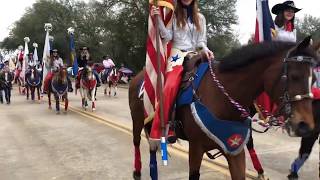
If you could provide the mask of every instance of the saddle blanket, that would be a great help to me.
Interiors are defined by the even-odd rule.
[[[224,120],[220,120],[203,105],[199,101],[195,101],[190,105],[193,117],[195,121],[202,130],[209,138],[217,143],[226,154],[236,155],[239,154],[247,143],[249,139],[251,131],[250,127],[251,119],[247,119],[243,122],[239,122]]]

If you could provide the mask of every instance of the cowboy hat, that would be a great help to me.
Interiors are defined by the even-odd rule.
[[[85,46],[83,47],[81,47],[80,50],[89,50],[89,48]]]
[[[57,49],[53,49],[53,50],[50,51],[52,52],[58,52],[58,50]]]
[[[285,1],[285,2],[277,4],[272,7],[272,13],[277,15],[287,9],[293,9],[295,13],[301,10],[302,9],[296,8],[296,7],[293,1]]]

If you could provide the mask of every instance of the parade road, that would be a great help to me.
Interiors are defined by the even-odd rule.
[[[94,180],[132,179],[133,161],[133,146],[130,131],[132,127],[128,102],[128,93],[126,88],[119,88],[117,97],[105,96],[100,87],[97,94],[96,112],[85,111],[81,109],[80,93],[76,96],[71,92],[70,97],[70,110],[66,113],[56,114],[54,110],[49,110],[47,104],[46,97],[40,102],[27,101],[25,96],[19,95],[16,86],[13,90],[12,105],[0,105],[0,119],[1,123],[0,130],[0,180],[35,180],[64,179],[68,180],[79,179]],[[256,150],[268,177],[273,180],[286,179],[292,161],[297,157],[300,144],[300,138],[291,138],[280,130],[271,130],[264,134],[254,134],[254,139]],[[175,148],[170,147],[169,166],[165,167],[161,165],[160,153],[158,156],[159,179],[167,180],[188,179],[188,158],[186,153],[188,142],[181,141]],[[210,179],[219,180],[230,179],[224,158],[221,157],[213,161],[205,160],[201,168],[201,179]],[[306,180],[318,179],[318,145],[316,144],[310,157],[300,172],[301,179]],[[147,141],[143,140],[141,145],[142,155],[142,179],[149,179],[149,157]],[[247,178],[252,177],[254,171],[247,153]]]

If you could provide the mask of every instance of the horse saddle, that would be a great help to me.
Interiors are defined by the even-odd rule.
[[[201,72],[205,72],[208,66],[202,65],[204,61],[202,60],[201,55],[195,52],[190,52],[184,57],[183,66],[183,72],[182,79],[180,83],[180,92],[184,91],[190,87],[191,87],[192,83],[195,78],[197,79],[201,79],[204,73],[198,74]],[[138,93],[138,97],[141,98],[143,97],[144,86],[144,82],[143,80],[140,84],[139,82],[138,88],[139,92]],[[198,70],[200,67],[200,72],[198,72]],[[200,78],[199,75],[202,75]]]

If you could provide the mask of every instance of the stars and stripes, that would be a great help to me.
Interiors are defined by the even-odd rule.
[[[146,48],[147,46],[146,61],[146,67],[144,87],[144,99],[145,116],[147,117],[151,114],[153,114],[155,110],[155,106],[157,103],[157,93],[159,93],[157,89],[157,59],[156,40],[156,36],[155,17],[149,15],[148,24],[148,34]],[[163,20],[166,27],[171,21],[173,16],[174,4],[173,0],[158,0],[158,5],[160,9],[160,16]],[[165,44],[160,40],[160,49],[161,69],[162,83],[164,83],[164,76],[166,68],[166,61],[169,54],[170,56],[171,42]],[[149,7],[150,13],[154,1],[150,0],[149,3]]]

